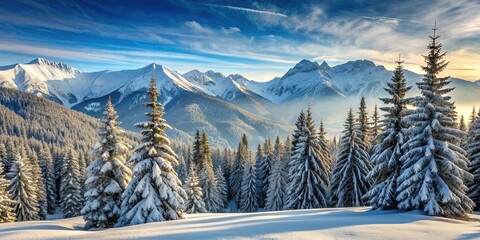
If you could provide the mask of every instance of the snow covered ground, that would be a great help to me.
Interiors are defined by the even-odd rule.
[[[396,211],[369,211],[369,208],[345,208],[341,209],[319,209],[272,212],[208,214],[197,214],[189,215],[189,219],[185,220],[154,223],[114,229],[86,231],[82,229],[83,221],[81,217],[66,219],[0,224],[0,239],[122,239],[184,239],[188,240],[197,239],[382,239],[480,239],[480,216],[476,214],[471,215],[470,221],[464,221],[425,216],[419,211],[406,212]]]

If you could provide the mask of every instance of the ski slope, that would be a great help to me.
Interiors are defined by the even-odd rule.
[[[11,239],[152,239],[179,239],[183,240],[202,239],[370,239],[374,240],[397,239],[480,239],[480,217],[476,214],[471,215],[470,221],[465,221],[426,216],[419,211],[403,212],[395,210],[389,211],[370,211],[368,207],[358,208],[320,209],[272,212],[207,214],[190,214],[186,220],[153,223],[113,229],[86,231],[82,229],[83,221],[81,217],[55,220],[0,224],[0,239],[4,240]]]

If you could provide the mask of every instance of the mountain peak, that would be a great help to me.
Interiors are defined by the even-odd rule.
[[[204,73],[206,74],[206,75],[211,78],[215,80],[216,79],[220,78],[224,78],[226,77],[223,73],[217,72],[212,71],[214,70],[210,70]]]
[[[320,65],[321,68],[326,70],[331,68],[326,61],[323,61]]]
[[[309,72],[314,71],[319,69],[320,67],[317,62],[313,62],[305,59],[303,59],[287,72],[282,78],[286,78],[287,77],[295,74],[299,72]]]
[[[79,70],[77,70],[69,65],[64,63],[54,62],[52,62],[40,57],[33,60],[26,64],[30,65],[34,65],[47,66],[59,69],[60,70],[61,70],[72,73]]]

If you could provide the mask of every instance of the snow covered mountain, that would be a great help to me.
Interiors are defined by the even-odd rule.
[[[290,133],[291,126],[301,109],[311,105],[316,119],[323,120],[330,132],[338,133],[348,107],[357,107],[360,96],[365,96],[369,105],[380,103],[378,99],[386,94],[383,89],[393,73],[384,67],[367,60],[357,60],[331,67],[326,62],[318,63],[303,59],[282,76],[267,82],[257,82],[236,74],[228,75],[213,71],[202,72],[194,70],[181,74],[162,65],[152,64],[139,69],[116,71],[83,72],[65,64],[50,62],[41,57],[25,64],[18,64],[0,67],[0,87],[12,88],[42,96],[56,101],[66,106],[99,118],[108,95],[112,97],[118,109],[125,128],[135,130],[131,126],[143,117],[144,92],[152,75],[156,77],[160,94],[159,98],[166,107],[166,117],[176,129],[173,133],[179,138],[189,140],[196,128],[212,132],[217,144],[235,146],[242,133],[248,133],[256,141],[260,142],[264,136],[278,133],[283,136]],[[480,81],[474,82],[452,78],[452,86],[458,89],[451,94],[457,105],[471,106],[480,102]],[[409,85],[413,86],[422,79],[422,75],[405,70],[405,76]],[[419,93],[414,87],[411,95]]]

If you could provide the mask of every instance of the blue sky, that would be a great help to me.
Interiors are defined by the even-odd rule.
[[[422,1],[418,0],[390,1],[359,0],[349,1],[218,1],[156,1],[152,0],[118,1],[73,1],[9,0],[0,2],[0,65],[27,62],[37,57],[44,57],[50,60],[64,62],[84,71],[129,69],[142,67],[153,62],[164,65],[182,73],[192,69],[207,70],[211,69],[227,73],[240,73],[251,79],[263,81],[282,75],[297,62],[303,59],[321,61],[325,60],[332,66],[349,60],[368,59],[392,69],[400,52],[408,69],[419,72],[433,24],[436,20],[450,64],[446,74],[472,80],[480,79],[480,3],[476,0],[444,0]]]

